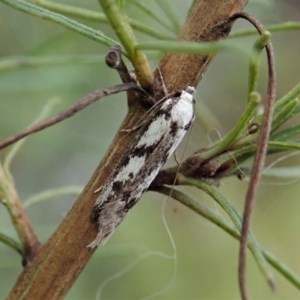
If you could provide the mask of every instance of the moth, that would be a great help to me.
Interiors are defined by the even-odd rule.
[[[193,93],[195,88],[187,86],[187,89],[176,93],[164,101],[162,105],[155,109],[150,113],[149,117],[139,130],[137,135],[131,143],[126,153],[112,173],[105,185],[101,188],[92,212],[91,220],[98,223],[99,227],[99,231],[96,239],[87,246],[93,248],[100,244],[104,244],[122,221],[131,208],[137,203],[141,196],[147,189],[167,160],[174,152],[193,122],[195,117]]]

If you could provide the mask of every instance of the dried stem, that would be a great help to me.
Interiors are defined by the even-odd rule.
[[[126,66],[122,58],[122,51],[120,46],[119,45],[115,45],[110,48],[110,50],[106,56],[106,64],[111,68],[115,69],[118,73],[123,83],[132,83],[137,84],[137,80],[135,77],[135,75],[131,75]],[[127,94],[128,106],[129,106],[137,100],[137,95],[135,91],[133,90],[127,90]]]
[[[0,150],[6,147],[27,136],[51,126],[60,122],[72,116],[86,107],[91,104],[105,96],[111,95],[117,93],[124,91],[130,90],[130,89],[138,91],[147,97],[143,90],[140,87],[133,83],[129,83],[127,84],[122,84],[98,90],[86,96],[73,105],[69,108],[56,115],[34,125],[22,131],[17,134],[6,139],[0,143]]]
[[[109,67],[117,70],[121,79],[123,83],[135,83],[137,82],[133,82],[132,78],[122,58],[121,48],[119,45],[115,45],[111,47],[110,46],[110,50],[106,56],[106,63]]]
[[[249,233],[251,216],[253,211],[255,199],[265,160],[268,144],[269,136],[271,131],[272,117],[275,100],[276,81],[275,64],[272,45],[270,42],[266,45],[266,49],[268,60],[268,75],[269,79],[268,84],[267,96],[265,104],[265,110],[260,132],[256,153],[249,185],[246,196],[243,217],[243,221],[241,235],[241,241],[239,257],[239,281],[241,296],[243,300],[249,299],[247,291],[245,276],[246,266],[246,254],[248,234]],[[258,21],[248,14],[244,13],[238,13],[230,19],[235,20],[238,18],[244,18],[253,24],[259,32],[261,34],[263,34],[264,29]],[[269,283],[274,290],[274,283],[270,278]]]

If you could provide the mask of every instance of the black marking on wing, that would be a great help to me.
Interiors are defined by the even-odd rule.
[[[148,188],[150,184],[164,164],[170,155],[170,150],[174,144],[174,139],[178,138],[178,133],[179,125],[174,121],[163,129],[166,132],[161,132],[161,136],[151,145],[144,145],[137,147],[143,135],[155,120],[162,117],[166,120],[170,120],[173,106],[177,104],[179,97],[174,99],[165,106],[153,110],[148,121],[142,128],[129,146],[127,152],[121,160],[118,165],[101,191],[97,200],[100,199],[99,203],[94,206],[91,218],[94,221],[98,221],[101,231],[104,236],[109,236],[121,222],[128,212],[138,201],[141,196]],[[128,179],[113,182],[119,173],[130,161],[132,157],[145,157],[145,163],[136,173],[132,172],[128,174]],[[192,121],[180,130],[187,130],[192,122]],[[105,192],[111,191],[107,198],[103,199]]]
[[[131,157],[142,157],[144,156],[146,160],[157,147],[161,142],[164,137],[165,136],[161,136],[161,138],[156,141],[156,142],[151,145],[143,145],[139,147],[136,147],[130,156]]]
[[[124,183],[120,181],[116,181],[114,183],[113,182],[112,191],[116,192],[116,193],[120,191],[121,189],[122,191],[123,184]]]

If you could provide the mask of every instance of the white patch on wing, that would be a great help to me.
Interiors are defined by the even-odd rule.
[[[178,128],[176,133],[174,137],[174,140],[171,147],[168,152],[168,158],[171,156],[176,149],[183,138],[186,132],[187,131],[186,126],[190,124],[194,116],[194,107],[192,102],[193,98],[192,94],[189,93],[185,91],[183,91],[180,97],[180,99],[177,103],[173,108],[171,112],[171,116],[172,122],[176,123]]]
[[[183,129],[179,129],[177,132],[172,145],[168,152],[168,158],[170,158],[170,157],[174,152],[183,138],[186,132],[187,131]]]
[[[161,164],[159,167],[158,165],[158,168],[152,170],[152,171],[147,178],[147,182],[151,181],[150,182],[148,185],[149,188],[149,186],[156,176],[160,170],[162,166]]]
[[[147,129],[147,131],[143,133],[140,140],[137,145],[137,147],[146,146],[150,146],[156,143],[168,129],[169,127],[170,120],[167,120],[164,115],[161,115],[153,120],[153,121]],[[169,99],[165,101],[166,102],[162,105],[161,109],[163,109],[171,103],[173,99]]]
[[[193,105],[191,102],[181,99],[180,99],[176,105],[173,108],[171,112],[171,115],[172,121],[177,123],[178,127],[184,127],[191,122],[192,119],[194,115],[194,110]]]
[[[131,172],[134,177],[140,170],[143,166],[145,162],[145,156],[139,157],[135,156],[137,157],[130,157],[128,164],[121,168],[120,171],[114,179],[113,181],[115,182],[118,181],[125,181],[129,179],[129,175]]]
[[[145,156],[141,156],[143,157],[131,157],[127,165],[123,166],[113,180],[107,183],[101,190],[100,194],[95,203],[95,205],[99,206],[102,205],[109,195],[115,196],[113,195],[117,193],[113,190],[113,187],[114,183],[119,181],[124,183],[126,181],[130,178],[129,175],[131,172],[133,177],[132,180],[136,180],[136,178],[135,177],[140,170],[144,165],[145,161]]]

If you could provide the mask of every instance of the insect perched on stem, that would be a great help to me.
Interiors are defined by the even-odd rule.
[[[128,212],[137,202],[141,196],[147,189],[162,167],[167,160],[174,152],[191,125],[195,117],[194,108],[193,87],[187,87],[187,89],[174,94],[165,101],[162,105],[155,109],[150,113],[148,121],[145,122],[132,142],[129,148],[112,174],[105,185],[101,188],[100,193],[96,201],[91,217],[92,221],[99,223],[99,232],[96,238],[88,247],[93,248],[100,244],[104,244],[124,218]]]

